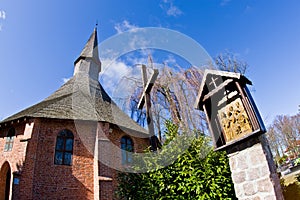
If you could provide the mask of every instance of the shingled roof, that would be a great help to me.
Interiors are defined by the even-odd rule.
[[[79,57],[75,62],[75,69],[74,76],[51,95],[43,101],[32,106],[3,120],[0,123],[4,123],[26,117],[39,118],[67,119],[76,120],[83,120],[107,122],[129,130],[140,133],[147,134],[146,130],[140,126],[128,116],[116,105],[105,91],[97,79],[92,77],[98,77],[98,75],[90,77],[91,70],[94,72],[101,69],[101,63],[98,56],[97,41],[97,34],[96,29],[94,31]]]

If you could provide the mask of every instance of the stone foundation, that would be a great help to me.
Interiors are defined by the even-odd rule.
[[[235,189],[236,197],[242,200],[273,200],[277,199],[280,200],[284,199],[282,193],[280,184],[280,180],[276,172],[276,168],[267,142],[264,136],[260,136],[259,138],[252,138],[248,140],[248,141],[230,148],[227,151]]]

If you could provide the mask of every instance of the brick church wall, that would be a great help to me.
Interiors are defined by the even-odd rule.
[[[10,164],[11,169],[12,167],[12,171],[18,171],[18,166],[22,165],[22,161],[24,160],[26,151],[27,141],[24,141],[25,137],[24,134],[26,125],[33,123],[33,121],[26,122],[22,121],[23,122],[8,123],[10,124],[5,126],[1,128],[0,129],[0,167],[2,166],[4,162],[8,161]],[[8,132],[10,128],[15,128],[16,137],[15,135],[14,140],[12,151],[6,151],[5,153],[4,149],[6,141],[6,137]]]
[[[48,119],[37,118],[24,121],[0,128],[0,168],[6,160],[10,165],[14,177],[20,181],[12,186],[13,199],[96,199],[107,200],[114,199],[114,192],[118,184],[117,179],[118,170],[112,169],[99,161],[95,162],[94,156],[96,133],[98,130],[99,144],[99,157],[105,148],[102,138],[106,138],[106,142],[110,141],[119,149],[121,145],[120,141],[123,136],[127,135],[124,131],[114,126],[110,127],[109,123],[81,121],[66,120]],[[54,157],[57,134],[64,129],[68,129],[74,134],[73,155],[72,166],[54,165]],[[4,152],[4,148],[6,139],[6,135],[10,127],[15,127],[16,133],[12,151]],[[133,140],[135,152],[141,152],[149,146],[149,139],[134,137],[129,134],[128,136]],[[121,167],[121,155],[120,151],[111,151],[109,155],[111,160]],[[99,177],[99,180],[94,181],[94,177]],[[93,191],[98,188],[99,193]]]
[[[0,167],[5,161],[9,162],[15,177],[19,177],[20,181],[18,185],[13,185],[13,199],[94,199],[93,192],[94,194],[94,159],[93,155],[85,146],[77,134],[76,128],[72,120],[61,120],[39,119],[35,119],[32,131],[31,138],[27,140],[26,123],[14,124],[17,136],[15,137],[12,151],[8,152],[3,151],[6,138],[6,133],[11,126],[0,130],[0,149]],[[73,155],[72,166],[58,165],[54,165],[54,157],[57,134],[64,129],[68,129],[72,131],[74,135]],[[80,124],[90,136],[94,135],[96,127],[96,123],[92,124],[87,122]],[[86,141],[92,139],[87,137]],[[17,166],[21,166],[19,170]]]
[[[39,125],[39,132],[38,143],[36,151],[36,159],[34,168],[33,187],[33,199],[40,199],[46,198],[53,199],[93,199],[94,189],[94,172],[93,168],[94,162],[93,152],[90,152],[83,143],[77,132],[74,122],[70,120],[52,120],[42,119]],[[55,165],[54,162],[55,147],[57,134],[64,129],[71,130],[74,135],[72,166],[60,165]],[[95,132],[95,125],[87,123],[85,124],[81,124],[81,127],[84,127],[86,134],[92,136]]]
[[[103,153],[111,159],[107,159],[111,163],[106,163],[104,164],[100,162],[101,158],[99,160],[99,174],[100,178],[99,182],[100,188],[100,200],[108,200],[115,199],[115,191],[118,185],[117,178],[119,171],[115,169],[120,169],[123,167],[121,163],[121,155],[120,151],[121,143],[121,139],[123,136],[127,136],[131,138],[133,142],[134,148],[134,152],[140,153],[144,151],[150,144],[148,138],[141,138],[132,136],[131,132],[126,130],[126,131],[114,126],[110,127],[108,123],[102,123],[101,128],[99,132],[99,156],[104,156]],[[117,148],[111,148],[110,146],[106,146],[108,142],[112,142]],[[106,165],[115,166],[112,168]],[[111,178],[111,180],[105,179],[106,178]]]
[[[32,120],[26,120],[22,119],[14,122],[6,123],[8,124],[3,124],[0,129],[0,168],[2,169],[3,163],[8,162],[12,172],[13,172],[13,176],[11,177],[11,181],[12,183],[14,178],[19,178],[20,173],[22,172],[25,158],[28,141],[28,136],[30,137],[32,130],[33,125],[34,127],[34,121]],[[10,128],[15,128],[15,132],[16,136],[14,138],[13,147],[11,151],[4,151],[4,149],[6,141],[6,137],[8,132]],[[15,199],[19,199],[19,197],[18,193],[20,188],[19,184],[15,183],[17,184],[12,184],[13,186],[12,191],[14,200]],[[0,198],[1,197],[5,194],[0,194]],[[0,187],[2,188],[5,186],[1,185]],[[1,180],[5,177],[0,177]]]

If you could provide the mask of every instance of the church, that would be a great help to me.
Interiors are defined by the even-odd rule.
[[[119,169],[131,161],[131,152],[142,152],[150,145],[148,132],[137,124],[120,109],[106,92],[98,80],[101,67],[98,50],[97,29],[95,28],[80,55],[74,62],[74,76],[64,84],[56,91],[44,100],[9,117],[0,122],[0,200],[21,199],[98,199],[105,200],[114,199],[114,191],[117,185],[116,177]]]

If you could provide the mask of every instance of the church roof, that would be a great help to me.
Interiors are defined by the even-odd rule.
[[[84,120],[108,122],[123,128],[135,131],[135,132],[148,134],[146,130],[140,126],[122,111],[112,100],[102,87],[98,80],[91,78],[87,72],[87,74],[81,73],[75,73],[73,77],[50,96],[42,101],[3,120],[0,123],[4,123],[26,117],[39,118],[67,119],[76,120]],[[85,59],[85,57],[94,58],[99,55],[95,51],[97,40],[96,30],[94,31],[83,50],[81,54],[75,63],[81,59]],[[83,63],[81,67],[86,67]],[[98,62],[93,59],[94,63]],[[99,64],[100,62],[99,58],[98,56]]]
[[[93,32],[85,46],[82,51],[79,57],[75,60],[74,64],[75,64],[81,59],[89,57],[90,58],[94,58],[94,60],[98,65],[100,62],[98,50],[98,45],[97,32],[97,28],[95,28]]]

